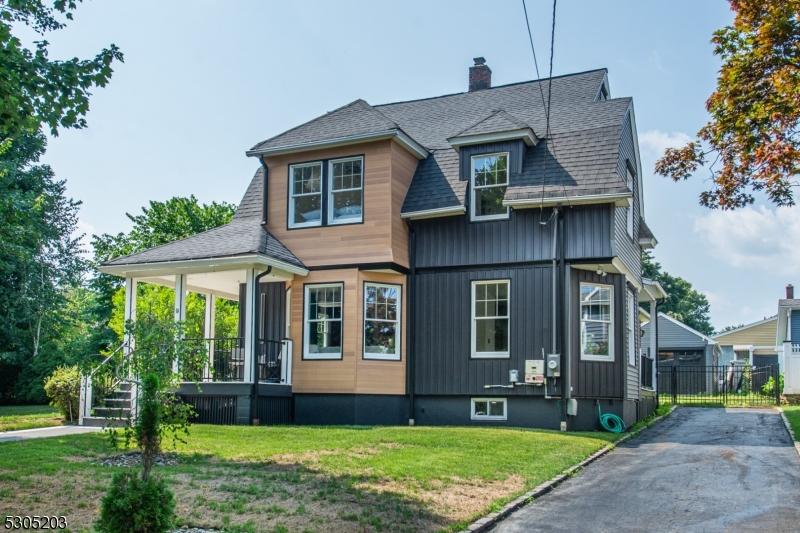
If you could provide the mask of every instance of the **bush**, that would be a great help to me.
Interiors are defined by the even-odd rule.
[[[52,374],[45,379],[44,391],[51,400],[51,405],[58,407],[66,420],[70,422],[77,420],[79,412],[81,379],[81,375],[77,366],[69,367],[62,366],[57,368]]]
[[[114,474],[108,493],[101,500],[100,517],[96,525],[102,533],[164,533],[172,527],[175,507],[174,496],[162,478],[150,477],[144,482],[132,471]]]
[[[762,392],[767,395],[775,395],[775,380],[771,375],[768,380],[762,387]],[[784,374],[782,371],[779,375],[779,384],[780,392],[782,393],[785,385],[784,380]]]

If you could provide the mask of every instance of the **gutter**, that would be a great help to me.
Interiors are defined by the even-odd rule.
[[[614,203],[616,207],[630,207],[632,197],[631,193],[622,193],[618,194],[607,194],[587,195],[567,196],[543,198],[532,198],[508,200],[504,200],[502,205],[516,209],[533,208],[538,208],[563,204],[570,206],[575,205],[586,205],[604,203]]]
[[[263,157],[260,158],[263,169],[263,181],[262,188],[263,186],[262,197],[262,220],[261,225],[266,229],[268,218],[268,189],[269,169]]]
[[[419,219],[432,218],[456,215],[461,215],[466,213],[466,207],[462,204],[457,206],[446,207],[405,213],[401,213],[401,219]]]
[[[220,270],[234,270],[240,266],[245,267],[246,264],[256,264],[276,267],[290,273],[304,276],[308,275],[308,270],[265,255],[252,253],[247,255],[241,255],[170,261],[137,263],[113,265],[104,265],[97,268],[102,273],[125,277],[129,272],[146,273],[150,271],[168,270],[172,272],[183,269],[206,269],[216,267],[227,267]]]

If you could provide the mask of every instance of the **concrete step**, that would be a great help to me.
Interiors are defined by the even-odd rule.
[[[115,409],[123,408],[130,409],[131,405],[131,400],[128,398],[105,398],[105,407]]]
[[[130,413],[131,409],[128,407],[97,407],[93,409],[94,417],[107,418],[118,418],[127,419]]]
[[[83,426],[98,427],[123,427],[127,424],[124,420],[120,420],[112,418],[108,418],[96,416],[89,417],[83,417]]]

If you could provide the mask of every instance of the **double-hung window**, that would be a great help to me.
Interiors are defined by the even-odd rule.
[[[305,285],[304,334],[303,359],[342,359],[342,309],[343,283],[333,283],[331,284],[323,284]]]
[[[289,191],[288,224],[289,228],[298,228],[363,222],[363,157],[353,157],[289,165]]]
[[[331,177],[329,191],[328,224],[334,224],[360,222],[362,218],[363,190],[362,184],[363,180],[362,157],[330,161],[329,173]]]
[[[365,296],[364,337],[364,359],[397,360],[401,358],[400,346],[401,286],[372,283],[366,283],[364,288]]]
[[[472,344],[472,358],[506,358],[510,357],[509,346],[509,296],[510,280],[492,280],[490,281],[476,281],[472,283],[472,326],[471,330]]]
[[[603,361],[614,361],[613,286],[588,283],[580,283],[581,334],[581,356],[582,360]]]
[[[476,221],[508,218],[508,207],[502,205],[508,183],[508,153],[472,156],[471,175],[471,220]]]
[[[627,331],[628,364],[632,366],[636,366],[636,336],[635,336],[637,313],[636,299],[633,292],[629,291],[627,293],[627,319],[626,323]]]

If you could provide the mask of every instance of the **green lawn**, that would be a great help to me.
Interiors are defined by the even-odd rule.
[[[556,431],[490,428],[397,427],[256,427],[195,425],[187,442],[176,447],[180,465],[155,469],[169,480],[176,494],[178,525],[224,528],[232,532],[298,533],[395,531],[408,532],[452,531],[559,473],[620,436],[607,433],[561,433]],[[72,532],[89,529],[97,514],[97,505],[115,468],[92,464],[98,457],[113,453],[102,433],[0,443],[0,506],[8,514],[67,515]]]
[[[47,406],[0,406],[0,431],[10,431],[43,427],[57,426],[62,424],[62,419],[58,411],[55,407]]]
[[[786,416],[795,434],[796,438],[800,439],[800,405],[786,405],[782,407]]]

